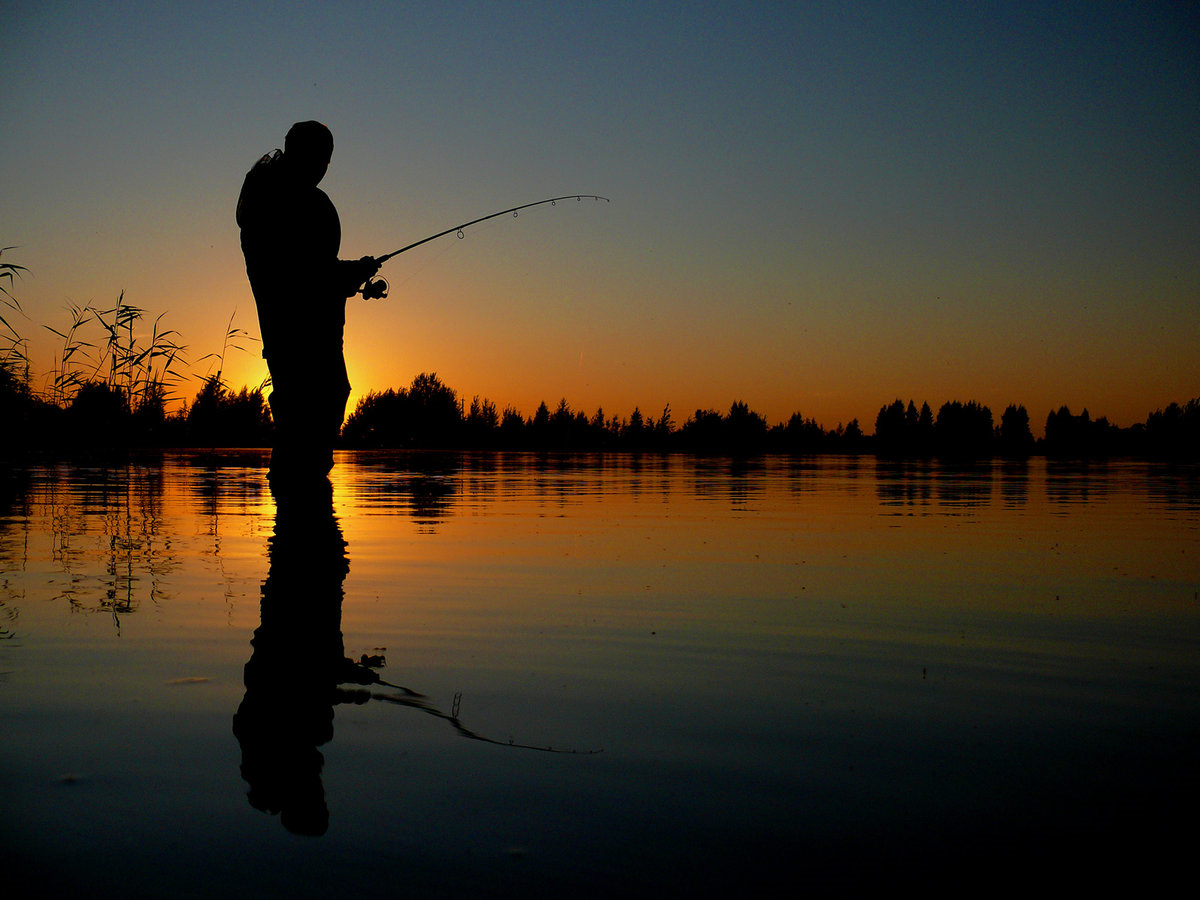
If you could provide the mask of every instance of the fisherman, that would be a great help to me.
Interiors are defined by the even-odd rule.
[[[341,428],[350,388],[342,349],[346,300],[378,271],[379,263],[369,255],[357,260],[338,259],[341,235],[338,213],[327,195],[317,187],[327,171],[334,147],[331,131],[319,122],[307,121],[294,124],[285,137],[284,149],[262,157],[247,174],[238,201],[236,215],[248,277],[256,302],[263,345],[273,387],[268,399],[277,434],[271,460],[271,477],[283,475],[327,474],[332,466],[332,449]]]

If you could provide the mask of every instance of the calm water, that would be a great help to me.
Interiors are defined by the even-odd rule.
[[[780,876],[805,889],[907,884],[975,893],[997,885],[1161,883],[1190,864],[1200,789],[1200,470],[1129,462],[948,467],[833,458],[744,462],[666,458],[343,454],[332,474],[333,493],[272,497],[258,452],[205,458],[182,454],[110,468],[55,464],[10,474],[0,494],[0,859],[7,885],[90,896],[588,896],[756,894]],[[391,685],[368,684],[363,655]]]

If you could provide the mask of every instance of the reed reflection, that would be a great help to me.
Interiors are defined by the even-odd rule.
[[[26,597],[22,586],[8,577],[8,573],[24,570],[29,537],[28,530],[27,472],[0,469],[0,569],[4,574],[0,579],[0,641],[15,637],[15,626],[19,616],[19,609]]]
[[[365,703],[369,696],[342,691],[341,683],[371,684],[375,674],[345,658],[341,628],[343,582],[350,568],[347,545],[334,512],[330,480],[322,478],[300,486],[272,486],[276,510],[273,536],[269,540],[269,569],[261,591],[261,622],[251,641],[253,652],[243,671],[246,692],[232,723],[242,751],[241,774],[249,785],[248,800],[255,809],[279,815],[286,830],[301,835],[322,835],[328,828],[329,816],[322,780],[323,756],[318,748],[333,738],[334,705],[343,702]]]
[[[135,612],[144,599],[156,604],[170,598],[169,580],[180,563],[172,549],[171,521],[165,506],[165,477],[161,466],[124,463],[120,465],[81,465],[41,469],[30,485],[30,501],[48,521],[52,540],[51,557],[66,578],[58,587],[57,599],[66,600],[74,610],[111,613],[115,630],[120,633],[121,616]]]

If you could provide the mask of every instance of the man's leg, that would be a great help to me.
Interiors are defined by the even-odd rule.
[[[298,473],[326,474],[332,466],[332,451],[340,432],[350,388],[343,356],[339,354],[300,360],[274,357],[270,362],[273,390],[268,399],[275,424],[276,437],[271,466],[273,472],[285,470]]]

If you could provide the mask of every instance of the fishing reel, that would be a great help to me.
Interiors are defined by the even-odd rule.
[[[374,277],[366,282],[356,293],[360,293],[365,300],[387,299],[389,288],[388,283],[384,277]]]

